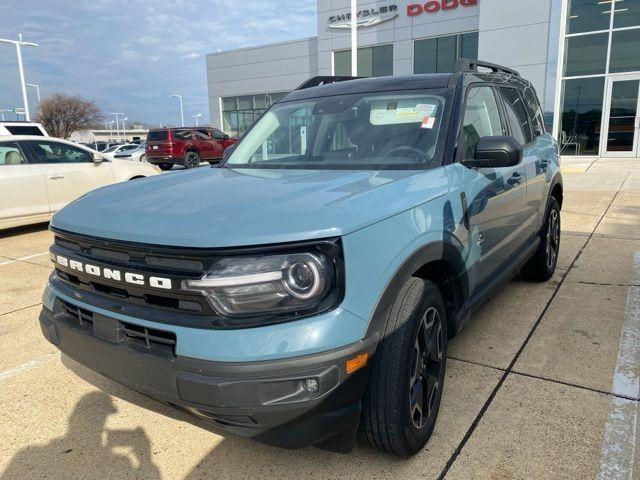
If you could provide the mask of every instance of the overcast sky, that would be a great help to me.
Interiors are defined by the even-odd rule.
[[[129,119],[153,123],[174,124],[178,122],[177,100],[170,97],[172,93],[184,95],[185,118],[199,112],[207,122],[209,117],[206,78],[205,55],[213,52],[316,35],[316,0],[253,0],[249,1],[227,0],[126,0],[0,0],[0,38],[16,38],[21,31],[24,40],[39,43],[39,48],[23,47],[23,56],[27,83],[39,84],[42,97],[54,92],[77,95],[95,100],[104,112],[124,112]],[[22,105],[15,49],[12,45],[0,44],[0,108],[12,108]],[[33,110],[36,103],[35,92],[30,88],[29,103]]]

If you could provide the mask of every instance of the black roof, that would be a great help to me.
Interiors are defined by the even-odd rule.
[[[348,94],[353,94],[390,91],[447,88],[452,77],[452,74],[414,74],[416,75],[375,77],[369,78],[361,78],[322,85],[295,91],[290,93],[279,101],[282,102],[312,98]]]

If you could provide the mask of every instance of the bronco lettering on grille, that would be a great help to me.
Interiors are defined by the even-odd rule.
[[[123,272],[119,270],[104,268],[95,265],[87,264],[74,260],[69,259],[60,255],[56,255],[52,258],[57,265],[81,272],[87,273],[88,275],[130,284],[140,286],[148,286],[152,288],[167,290],[172,290],[172,283],[171,279],[167,278],[153,276],[149,277],[139,273],[127,272]]]

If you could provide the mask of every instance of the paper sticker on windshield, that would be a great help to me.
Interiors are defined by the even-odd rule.
[[[435,113],[437,109],[437,104],[418,103],[418,98],[411,100],[400,100],[396,101],[380,100],[372,102],[370,116],[370,121],[372,125],[391,125],[415,123],[421,124],[424,118],[428,116],[432,117]]]
[[[422,121],[421,128],[429,129],[433,129],[435,125],[435,117],[433,117],[425,116]]]

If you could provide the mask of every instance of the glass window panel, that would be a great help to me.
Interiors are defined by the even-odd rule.
[[[636,26],[640,26],[640,0],[618,0],[616,3],[614,13],[614,28],[619,28]]]
[[[416,41],[414,45],[414,73],[417,74],[437,73],[437,51],[438,41],[435,39],[428,39]]]
[[[381,45],[373,48],[373,76],[388,76],[393,75],[393,45]]]
[[[253,97],[254,96],[250,95],[248,96],[244,96],[238,97],[238,109],[241,110],[250,110],[254,108],[253,105]]]
[[[609,29],[610,25],[611,3],[607,3],[600,0],[569,0],[569,7],[567,23],[567,34],[581,33]]]
[[[237,97],[225,97],[227,98],[222,98],[222,105],[223,111],[230,111],[237,110]]]
[[[437,73],[449,73],[454,71],[455,63],[457,55],[457,36],[438,37],[437,58]]]
[[[266,108],[267,104],[267,99],[265,94],[261,95],[254,95],[254,107],[257,109],[262,109]]]
[[[238,136],[238,116],[237,112],[223,112],[223,130],[227,132],[232,136]]]
[[[598,74],[605,73],[608,44],[608,32],[602,34],[588,35],[568,38],[567,43],[565,65],[565,76],[576,76]]]
[[[367,47],[363,48],[358,48],[358,67],[357,72],[358,76],[365,77],[373,77],[373,48]]]
[[[499,88],[504,101],[505,109],[511,129],[512,136],[523,145],[530,143],[533,139],[531,128],[526,110],[518,91],[512,88]]]
[[[350,50],[347,51],[338,51],[334,52],[334,71],[336,76],[351,76],[351,54]]]
[[[488,136],[504,135],[505,133],[501,122],[496,99],[492,88],[488,87],[470,88],[468,94],[463,123],[463,133],[465,137],[466,153],[466,158],[469,159],[473,158],[476,144],[482,138]]]
[[[598,78],[578,79],[567,80],[563,82],[560,142],[561,153],[565,154],[588,155],[597,155],[599,151],[603,100],[605,79],[603,76]]]
[[[640,29],[636,30],[613,32],[610,63],[610,73],[634,71],[640,70]]]
[[[630,152],[634,150],[635,146],[636,131],[635,124],[637,114],[638,100],[640,81],[636,80],[631,80],[627,81],[618,81],[614,82],[612,89],[608,136],[607,141],[607,151]]]
[[[461,35],[461,41],[459,57],[463,58],[478,59],[478,33],[476,32]]]
[[[270,96],[270,105],[274,103],[275,103],[288,94],[287,92],[279,92],[277,93],[272,93],[268,96]],[[339,75],[337,72],[336,75]]]

